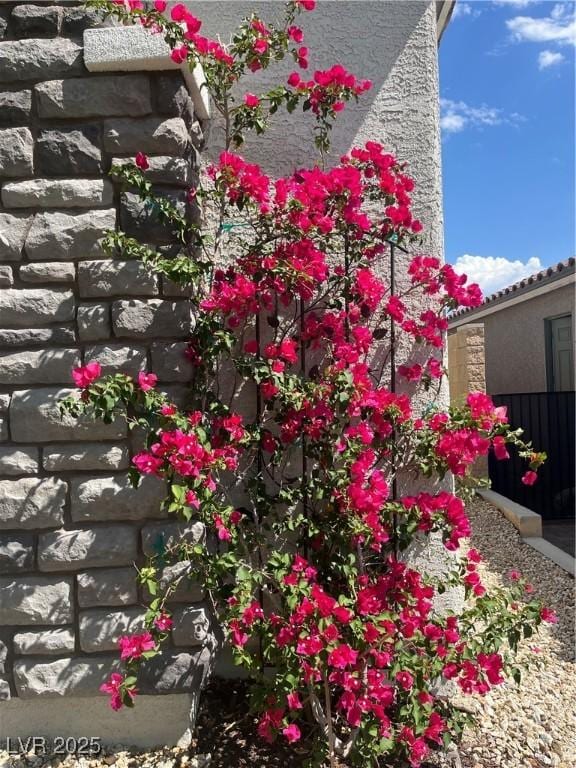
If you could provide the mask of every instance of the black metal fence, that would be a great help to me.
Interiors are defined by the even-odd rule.
[[[521,478],[526,469],[526,464],[511,452],[511,460],[498,462],[491,454],[489,460],[489,473],[493,490],[529,508],[548,520],[574,517],[575,506],[575,392],[541,392],[521,394],[505,394],[493,396],[494,404],[506,406],[510,423],[514,428],[522,427],[524,431],[523,440],[531,440],[535,451],[546,451],[548,458],[545,464],[539,471],[538,481],[532,486],[522,485]]]

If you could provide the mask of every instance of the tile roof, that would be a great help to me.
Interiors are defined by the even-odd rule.
[[[514,297],[525,294],[543,285],[552,283],[560,278],[574,273],[576,261],[576,257],[570,257],[569,259],[562,261],[539,272],[529,276],[488,296],[485,296],[481,305],[475,308],[462,308],[450,313],[448,320],[455,320],[460,318],[464,315],[471,316],[484,309],[487,305],[502,304]]]

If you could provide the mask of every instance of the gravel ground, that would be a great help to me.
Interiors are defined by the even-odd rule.
[[[519,686],[513,683],[498,687],[486,697],[466,698],[466,704],[478,713],[478,726],[465,732],[459,751],[463,768],[576,768],[576,677],[574,673],[574,581],[566,572],[524,543],[513,526],[488,503],[478,500],[469,509],[474,534],[470,543],[484,554],[483,577],[486,585],[498,583],[513,569],[519,570],[535,586],[535,594],[548,606],[556,610],[559,620],[558,625],[544,625],[537,635],[524,642],[520,656],[529,666]],[[280,744],[271,749],[261,743],[255,734],[254,719],[246,715],[242,683],[216,682],[204,696],[199,722],[198,740],[192,752],[203,754],[212,751],[211,768],[298,768],[301,760],[293,750],[286,751]],[[109,750],[97,759],[69,757],[65,759],[35,756],[10,757],[0,751],[0,768],[106,768],[204,768],[208,763],[180,749],[164,749],[145,753]],[[435,766],[453,766],[454,762],[438,759]]]
[[[531,665],[530,671],[525,672],[519,686],[513,683],[499,686],[486,696],[474,699],[479,711],[478,727],[465,733],[461,748],[462,762],[472,768],[540,768],[547,765],[556,768],[574,768],[576,764],[576,678],[574,664],[574,579],[562,569],[523,542],[515,528],[494,507],[478,499],[469,509],[473,533],[471,543],[484,555],[483,576],[486,585],[498,583],[513,569],[519,570],[535,587],[535,595],[558,613],[558,625],[543,624],[538,634],[523,643],[519,657]]]

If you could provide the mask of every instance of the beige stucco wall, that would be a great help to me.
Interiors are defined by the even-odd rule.
[[[417,183],[413,195],[415,215],[425,224],[422,250],[443,258],[443,224],[436,7],[430,0],[403,2],[380,0],[339,0],[318,3],[314,13],[303,13],[299,20],[305,32],[305,44],[310,48],[310,77],[316,68],[325,68],[340,62],[360,78],[370,78],[374,84],[372,90],[362,96],[357,105],[351,102],[339,116],[332,134],[333,148],[329,160],[335,161],[351,148],[372,140],[381,142],[401,159],[409,163],[409,171]],[[240,150],[243,155],[262,165],[267,172],[277,175],[285,174],[303,165],[311,165],[318,161],[313,142],[313,120],[310,114],[278,112],[269,131],[263,136],[248,140]],[[194,13],[204,20],[206,34],[219,34],[224,41],[243,17],[254,10],[265,20],[275,19],[282,12],[280,2],[228,2],[199,2],[193,4]],[[243,86],[258,94],[284,80],[298,67],[290,60],[253,75]],[[207,148],[207,155],[217,156],[222,147],[222,133],[215,115]],[[396,252],[398,290],[406,283],[406,267],[411,256]],[[387,260],[383,259],[377,269],[385,279],[388,271]],[[440,396],[433,399],[447,402],[447,386],[443,386]],[[406,347],[399,354],[399,360],[408,356],[411,350]],[[431,397],[421,397],[422,408]]]
[[[305,44],[310,48],[310,69],[302,71],[303,76],[340,62],[360,78],[370,78],[374,84],[372,90],[362,96],[357,105],[350,103],[339,116],[332,134],[333,148],[330,158],[337,160],[345,151],[370,139],[382,142],[410,165],[410,170],[417,182],[415,194],[416,212],[426,225],[427,247],[437,255],[443,248],[441,187],[436,6],[428,0],[405,2],[378,0],[338,0],[318,3],[315,12],[301,14],[299,21],[305,32]],[[286,174],[299,166],[312,164],[318,159],[313,144],[313,117],[299,112],[289,116],[281,110],[275,117],[270,130],[263,136],[248,140],[241,152],[259,163],[270,173]],[[227,0],[223,2],[193,2],[194,13],[204,20],[203,30],[208,34],[219,34],[224,41],[243,17],[253,11],[261,15],[264,20],[278,18],[284,5],[279,2],[246,2],[238,0]],[[291,59],[256,74],[245,82],[245,88],[260,93],[286,79],[298,67]],[[216,123],[212,127],[207,151],[217,155],[222,145],[222,136]]]
[[[564,314],[572,313],[574,321],[574,285],[567,285],[510,307],[503,307],[499,311],[482,318],[485,330],[486,386],[488,393],[495,394],[546,391],[545,319]]]

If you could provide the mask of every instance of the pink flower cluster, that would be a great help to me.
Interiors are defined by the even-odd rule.
[[[397,664],[398,637],[415,643],[421,637],[427,653],[445,659],[445,676],[455,677],[465,691],[471,685],[480,692],[501,682],[501,658],[496,654],[479,654],[475,661],[453,662],[465,645],[459,631],[458,617],[432,618],[433,588],[425,585],[420,575],[392,557],[388,560],[388,573],[374,580],[360,576],[356,605],[345,605],[335,599],[319,584],[317,570],[298,554],[283,579],[284,589],[292,596],[293,611],[286,619],[275,614],[265,617],[258,604],[252,604],[232,621],[231,637],[234,644],[245,645],[256,623],[267,622],[279,648],[292,647],[300,659],[300,680],[298,686],[281,699],[271,695],[259,724],[259,735],[271,742],[279,732],[289,740],[297,740],[292,721],[302,708],[301,690],[305,696],[309,686],[321,680],[321,670],[326,669],[330,683],[336,691],[336,706],[351,728],[357,728],[364,718],[374,718],[380,737],[390,737],[393,729],[393,711],[408,697],[416,696],[420,704],[428,707],[427,720],[417,737],[412,729],[405,727],[400,735],[412,765],[417,766],[433,746],[439,744],[447,726],[441,715],[432,708],[436,700],[427,690],[417,688],[415,674]],[[354,633],[358,634],[358,620],[362,624],[361,641],[348,639],[352,623],[357,624]]]
[[[130,699],[134,698],[137,692],[136,688],[125,688],[124,684],[125,678],[121,673],[112,673],[109,679],[100,686],[100,691],[109,695],[110,697],[110,705],[113,710],[118,711],[124,704],[123,695],[123,690]]]
[[[313,78],[307,81],[302,79],[298,72],[293,72],[288,79],[288,85],[307,98],[314,113],[319,114],[324,111],[335,113],[342,111],[345,107],[345,103],[352,95],[358,96],[370,89],[373,85],[370,80],[359,81],[339,63],[324,71],[317,70],[314,74]],[[307,68],[307,48],[300,48],[297,57],[299,65],[303,68]]]
[[[139,453],[133,457],[132,462],[140,473],[161,476],[167,476],[174,473],[198,482],[199,486],[211,492],[215,487],[212,472],[218,469],[235,470],[238,464],[239,446],[246,436],[241,417],[234,414],[225,418],[213,419],[210,425],[211,431],[211,443],[206,443],[204,429],[200,433],[196,428],[202,419],[201,413],[193,412],[188,417],[191,430],[185,431],[179,428],[159,429],[157,442],[153,443],[148,450]],[[189,496],[195,507],[195,496]]]
[[[145,633],[122,636],[118,642],[121,653],[120,659],[124,661],[129,660],[134,660],[139,658],[145,653],[155,648],[155,640],[149,632],[143,632]]]
[[[97,362],[92,362],[84,366],[73,369],[72,374],[75,385],[83,389],[88,387],[100,378],[102,371],[101,365]]]

